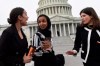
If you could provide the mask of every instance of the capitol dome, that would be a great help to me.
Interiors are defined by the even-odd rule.
[[[39,7],[36,12],[37,12],[37,16],[41,14],[45,14],[49,16],[50,17],[52,17],[56,15],[65,16],[70,16],[68,17],[72,16],[72,10],[71,12],[72,6],[70,4],[69,5],[67,1],[69,0],[39,0],[39,4],[38,2]]]

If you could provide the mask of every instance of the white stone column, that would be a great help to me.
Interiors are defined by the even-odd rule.
[[[33,26],[31,26],[32,28],[32,39],[33,37]]]
[[[74,30],[74,26],[72,22],[72,33],[73,35],[75,31]]]
[[[69,11],[70,11],[69,8],[68,6],[68,14],[68,16],[70,12]]]
[[[41,11],[43,15],[43,8]]]
[[[40,13],[41,15],[41,11],[40,9]]]
[[[35,26],[35,32],[37,32],[37,26]]]
[[[71,8],[69,8],[70,16],[71,14]]]
[[[60,5],[58,8],[58,12],[60,15]]]
[[[70,12],[72,16],[72,9],[70,9]]]
[[[32,27],[30,25],[30,38],[32,38]]]
[[[75,25],[75,32],[76,34],[77,23]]]
[[[34,28],[35,28],[33,25],[33,36],[35,32]]]
[[[67,7],[65,5],[65,12],[67,15]]]
[[[65,23],[63,23],[63,24],[64,36],[66,36],[66,34]]]
[[[47,14],[46,11],[46,9],[44,9],[44,13]]]
[[[39,10],[39,16],[41,14]]]
[[[49,8],[45,8],[47,9],[47,13],[49,16]]]
[[[38,10],[38,16],[40,12]]]
[[[53,32],[54,34],[53,30],[53,26],[52,28],[53,25],[51,25],[51,33],[52,37],[54,37]]]
[[[52,7],[50,7],[51,13],[52,16]]]
[[[32,43],[29,44],[33,44],[32,38],[33,38],[33,26],[31,26],[30,31],[30,41],[32,41]]]
[[[51,12],[50,8],[48,8],[49,10],[49,14],[51,14]]]
[[[43,15],[45,13],[43,8]]]
[[[46,12],[46,15],[48,15],[48,11],[46,7],[45,12],[46,10],[45,14]]]
[[[69,8],[67,6],[67,14],[69,14]]]
[[[75,29],[77,27],[77,23],[75,23]]]
[[[54,14],[54,10],[52,6],[52,14]]]
[[[62,7],[62,12],[64,15],[64,7]]]
[[[55,35],[57,38],[57,27],[55,23]]]
[[[57,14],[57,7],[55,5],[55,14]]]
[[[70,36],[70,27],[68,22],[68,32]]]
[[[61,5],[61,15],[63,11],[63,7]]]
[[[67,13],[67,7],[65,8],[66,10],[66,15]]]
[[[64,9],[63,13],[65,14],[65,6],[63,6],[63,11]]]
[[[62,24],[59,24],[60,36],[62,36],[61,25]]]

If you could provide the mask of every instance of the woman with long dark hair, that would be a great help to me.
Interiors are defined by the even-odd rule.
[[[26,26],[27,24],[27,22],[26,22],[28,19],[27,12],[21,7],[17,7],[13,9],[12,10],[10,13],[10,15],[8,19],[8,22],[11,26],[4,30],[0,38],[0,66],[25,66],[25,63],[29,63],[31,61],[32,57],[33,56],[28,56],[26,55],[28,48],[28,44],[27,39],[23,31],[22,30],[22,26]]]
[[[92,7],[86,7],[88,8],[84,8],[80,13],[80,14],[82,21],[81,25],[77,27],[76,36],[74,44],[74,46],[73,50],[69,51],[67,51],[67,54],[70,55],[76,55],[79,51],[80,48],[82,48],[81,53],[81,57],[83,61],[84,66],[99,66],[100,64],[100,20],[95,11]]]

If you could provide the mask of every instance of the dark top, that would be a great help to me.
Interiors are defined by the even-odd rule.
[[[54,53],[54,51],[47,53],[43,53],[43,55],[41,56],[37,56],[35,55],[33,56],[34,66],[60,66],[56,64],[58,63],[57,62],[56,57]]]
[[[82,46],[81,56],[83,60],[84,63],[90,63],[90,65],[92,61],[94,63],[95,62],[99,62],[100,64],[100,44],[97,43],[97,41],[100,41],[100,29],[93,29],[92,25],[91,27],[87,26],[82,27],[78,26],[77,29],[76,33],[75,44],[73,49],[77,51],[78,53],[79,51],[79,50]]]
[[[50,51],[44,52],[41,48],[41,40],[42,42],[41,38],[44,38],[42,37],[46,38],[42,33],[38,32],[34,35],[33,42],[33,46],[37,47],[36,48],[36,52],[35,52],[33,57],[34,65],[35,66],[57,66],[57,62],[55,54],[52,48],[52,51]]]
[[[64,66],[65,63],[65,59],[64,57],[63,54],[57,54],[57,55],[55,55],[54,51],[53,51],[53,47],[52,47],[52,51],[43,51],[41,47],[41,41],[43,41],[43,39],[48,39],[51,40],[51,37],[49,35],[47,36],[46,34],[45,36],[42,33],[38,32],[34,35],[34,38],[33,38],[33,46],[35,46],[36,47],[36,50],[33,57],[33,61],[34,61],[34,66]],[[46,36],[46,37],[45,37]]]
[[[27,50],[28,45],[26,37],[22,30],[23,29],[21,29],[23,37],[23,39],[21,39],[19,35],[15,26],[13,25],[4,30],[1,36],[0,41],[0,66],[25,66],[25,64],[23,62],[23,58],[24,54],[28,51]]]

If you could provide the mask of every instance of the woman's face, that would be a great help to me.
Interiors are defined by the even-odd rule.
[[[81,18],[81,21],[82,19],[83,24],[90,24],[91,23],[91,19],[92,17],[84,13],[82,13],[80,14]]]
[[[27,25],[27,21],[29,17],[27,16],[27,12],[25,11],[23,11],[23,14],[22,14],[20,22],[22,26],[26,26]]]
[[[42,17],[39,17],[38,21],[38,25],[40,29],[46,29],[48,25],[47,22],[46,18],[44,16],[40,16]]]

